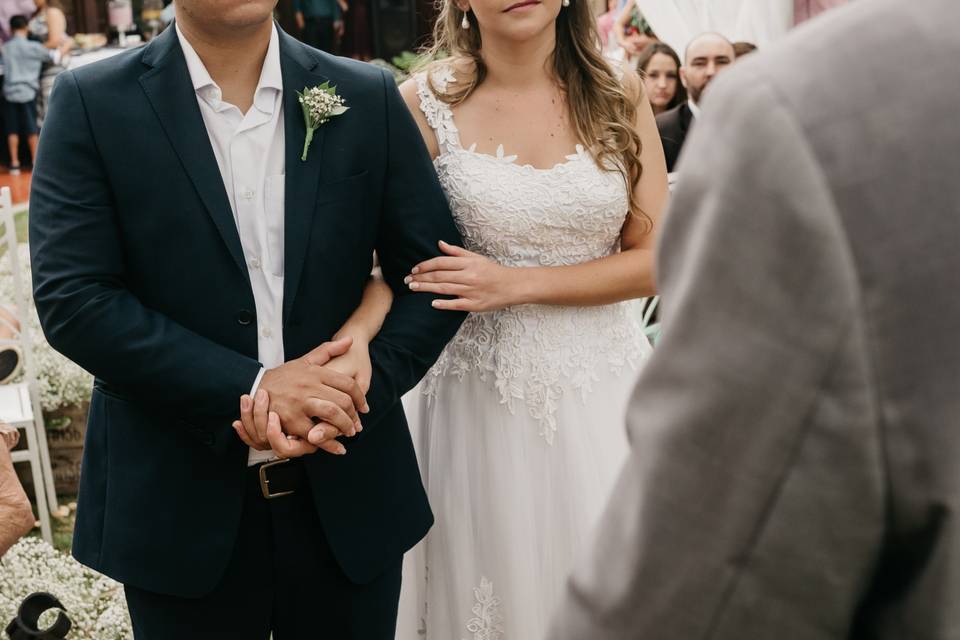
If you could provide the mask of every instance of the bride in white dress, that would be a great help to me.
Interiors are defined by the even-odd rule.
[[[638,79],[632,72],[621,79],[601,59],[589,7],[584,0],[448,0],[438,21],[437,45],[452,55],[409,80],[400,90],[420,126],[467,249],[440,244],[445,255],[417,266],[406,280],[413,290],[450,295],[434,306],[473,312],[422,384],[413,431],[436,524],[416,554],[426,565],[404,576],[405,599],[417,612],[401,611],[397,637],[403,640],[534,640],[542,636],[578,550],[584,545],[628,449],[622,419],[634,378],[650,349],[627,300],[654,294],[653,263],[654,230],[667,196],[667,176],[654,118]]]

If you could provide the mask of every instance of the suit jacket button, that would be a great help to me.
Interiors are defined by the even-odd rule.
[[[253,323],[255,317],[253,312],[246,309],[242,309],[236,314],[236,319],[237,323],[243,326],[247,326]]]

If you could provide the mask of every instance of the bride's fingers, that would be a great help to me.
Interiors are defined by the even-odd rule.
[[[455,311],[474,311],[473,304],[471,301],[464,298],[458,298],[454,299],[441,299],[433,300],[431,304],[435,309]]]
[[[441,240],[439,244],[440,249],[447,255],[466,257],[477,255],[459,246],[449,244]]]
[[[459,284],[466,284],[468,271],[434,271],[412,276],[408,276],[404,281],[409,285],[414,282],[450,283]]]
[[[232,425],[234,429],[240,438],[244,443],[246,445],[257,450],[262,450],[263,448],[252,441],[245,431],[241,422],[239,421],[234,421]]]
[[[436,257],[414,266],[411,270],[411,274],[426,273],[424,272],[443,270],[454,271],[463,269],[467,263],[462,258],[452,257]]]
[[[289,437],[283,433],[279,417],[276,413],[271,411],[268,416],[267,431],[267,438],[270,445],[274,452],[281,458],[293,458],[311,454],[316,452],[317,448],[308,442],[299,438],[293,437]]]
[[[467,285],[445,282],[411,282],[409,286],[411,290],[418,292],[439,294],[440,295],[460,295],[468,290]]]

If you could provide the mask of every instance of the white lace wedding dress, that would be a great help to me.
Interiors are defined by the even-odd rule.
[[[418,396],[406,398],[424,479],[437,521],[427,538],[405,561],[404,588],[397,637],[401,640],[538,640],[543,635],[577,553],[585,544],[628,450],[623,417],[637,371],[650,350],[629,303],[580,308],[528,305],[471,315],[422,383]],[[602,171],[582,148],[549,171],[520,165],[500,148],[495,157],[462,148],[451,110],[431,93],[424,75],[418,76],[420,105],[439,142],[440,154],[434,163],[467,248],[510,266],[555,266],[576,264],[615,253],[628,205],[626,185],[619,172]],[[441,71],[433,76],[439,90],[453,78]]]

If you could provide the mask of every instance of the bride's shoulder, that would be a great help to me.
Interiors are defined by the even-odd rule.
[[[401,96],[419,128],[432,158],[438,157],[441,149],[435,132],[444,122],[445,97],[449,92],[451,87],[455,87],[462,67],[456,60],[448,58],[443,60],[435,61],[418,70],[400,85]]]
[[[400,85],[400,91],[407,105],[413,110],[421,110],[424,101],[433,101],[446,102],[445,98],[455,93],[469,82],[473,72],[472,62],[466,60],[453,58],[446,58],[431,62],[418,70]]]

